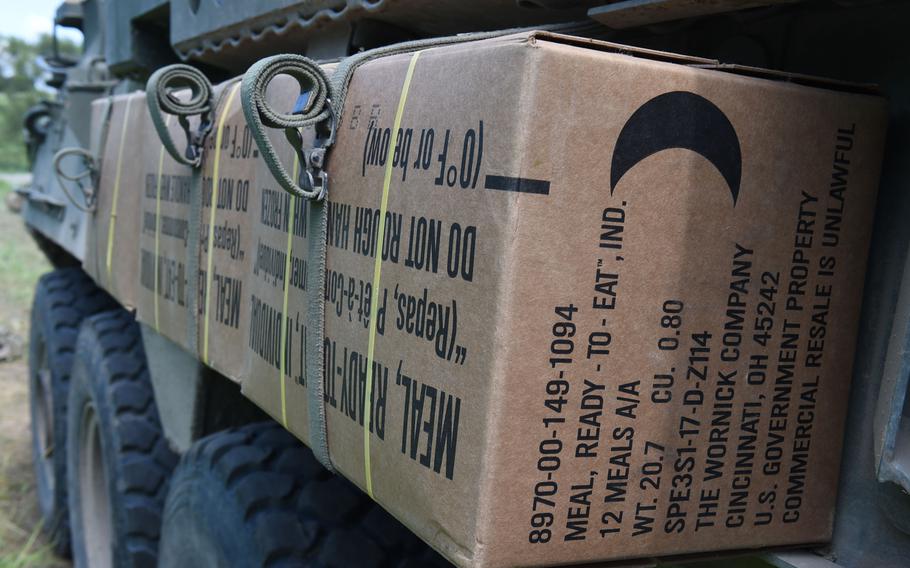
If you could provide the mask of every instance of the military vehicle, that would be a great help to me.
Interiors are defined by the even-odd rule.
[[[34,464],[44,528],[59,555],[72,555],[76,566],[389,566],[467,564],[437,539],[427,544],[358,487],[323,467],[322,460],[287,431],[280,416],[264,412],[237,381],[207,364],[208,359],[165,338],[147,321],[140,323],[93,264],[92,224],[103,176],[114,176],[114,165],[103,160],[106,140],[126,132],[125,118],[111,118],[107,100],[146,88],[155,71],[189,63],[211,83],[227,81],[272,55],[291,53],[334,67],[352,56],[410,42],[499,30],[544,29],[646,49],[704,58],[745,69],[764,68],[799,76],[824,76],[862,89],[874,84],[889,100],[888,135],[872,233],[831,542],[785,550],[750,551],[718,561],[722,565],[770,565],[793,568],[910,566],[910,414],[907,345],[910,340],[910,287],[905,276],[910,228],[910,162],[905,158],[910,142],[910,51],[904,25],[910,15],[908,3],[883,0],[743,1],[621,0],[66,0],[54,15],[54,27],[75,28],[84,34],[82,55],[74,61],[53,53],[45,58],[56,97],[29,110],[23,129],[34,179],[22,189],[24,223],[56,269],[39,280],[33,307],[29,357]],[[186,121],[187,144],[203,154],[214,150],[211,117]],[[309,168],[324,158],[305,151],[299,155]],[[133,166],[117,162],[116,182]],[[153,177],[150,185],[121,189],[138,193],[157,186]],[[108,235],[108,277],[111,271],[111,239]],[[309,104],[303,92],[297,107]],[[161,196],[161,164],[156,183]]]

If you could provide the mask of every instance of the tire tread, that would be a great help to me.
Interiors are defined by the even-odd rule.
[[[140,329],[133,316],[123,309],[96,314],[84,321],[80,339],[85,336],[87,345],[80,345],[80,352],[90,353],[94,347],[100,355],[97,361],[97,380],[105,381],[103,388],[111,416],[114,446],[108,457],[115,472],[120,502],[122,524],[115,529],[116,547],[121,549],[118,556],[128,567],[155,566],[161,529],[162,512],[171,474],[178,458],[170,448],[163,433],[147,367]]]
[[[52,373],[51,386],[53,392],[54,408],[53,424],[55,444],[55,485],[52,510],[43,512],[43,527],[53,545],[54,551],[64,556],[69,554],[70,540],[66,480],[65,434],[66,412],[71,369],[80,326],[84,319],[92,315],[118,307],[117,303],[103,290],[79,267],[58,268],[42,276],[37,283],[31,314],[31,332],[30,343],[33,347],[39,343],[39,333],[43,332],[43,339]],[[36,361],[30,361],[31,373],[35,372]]]
[[[243,532],[255,539],[256,565],[274,568],[289,566],[362,566],[393,567],[418,560],[423,566],[449,566],[444,560],[348,481],[325,470],[307,448],[276,422],[262,422],[220,432],[196,442],[183,457],[175,473],[175,479],[187,478],[201,471],[213,473],[223,492],[238,503],[246,528]]]

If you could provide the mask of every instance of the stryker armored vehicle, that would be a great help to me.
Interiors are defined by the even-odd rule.
[[[798,568],[910,566],[910,4],[894,0],[66,0],[54,15],[54,26],[79,29],[84,37],[81,57],[46,56],[55,97],[30,110],[24,125],[32,182],[17,190],[24,200],[22,219],[55,268],[37,283],[29,347],[34,464],[44,528],[59,555],[71,556],[76,567],[560,565],[605,557],[638,564],[713,562]],[[832,415],[833,432],[844,431],[842,460],[813,460],[808,479],[798,462],[815,412],[815,391],[781,377],[781,359],[749,369],[778,376],[756,425],[788,431],[786,442],[750,445],[748,405],[724,411],[721,391],[705,390],[715,411],[690,419],[706,446],[665,455],[665,441],[630,439],[616,426],[645,396],[636,384],[607,385],[618,406],[603,416],[595,382],[569,383],[560,366],[574,349],[590,358],[609,352],[616,338],[603,329],[574,340],[578,311],[591,309],[591,299],[548,308],[552,377],[527,388],[546,394],[545,438],[531,449],[485,438],[521,393],[490,391],[489,408],[466,398],[458,369],[481,360],[505,365],[506,344],[525,340],[520,332],[472,343],[464,321],[490,322],[499,314],[500,303],[466,314],[466,305],[436,294],[513,267],[522,215],[497,213],[485,204],[475,210],[507,244],[500,255],[474,261],[489,237],[473,225],[447,221],[454,206],[440,191],[488,191],[518,206],[577,178],[546,179],[533,168],[570,159],[569,138],[547,138],[598,90],[581,91],[588,52],[719,74],[732,82],[772,81],[796,98],[815,89],[887,100],[887,140],[865,164],[875,174],[882,159],[851,379],[849,364],[837,371],[852,382],[846,414]],[[638,108],[638,133],[624,115],[626,162],[613,149],[608,195],[622,191],[620,180],[655,152],[691,150],[715,166],[735,206],[742,199],[738,134],[713,103],[676,91]],[[759,525],[742,526],[765,505],[785,534],[806,486],[820,479],[839,488],[827,495],[835,514],[819,530],[827,541],[780,547],[786,536],[768,538],[769,549],[747,538]],[[690,378],[708,339],[675,330],[689,320],[682,301],[662,298],[660,353],[694,341]],[[527,479],[505,474],[502,465],[532,453],[536,468],[523,518],[496,518],[509,486]],[[411,223],[387,207],[391,186],[416,177],[443,212],[411,216]],[[616,250],[619,263],[626,203],[597,211],[599,249]],[[679,375],[654,375],[651,403],[701,404]],[[636,546],[638,534],[669,544],[678,527],[711,526],[713,544]],[[577,540],[613,549],[608,555],[566,556],[532,546]],[[594,309],[615,301],[618,277],[597,262]],[[415,289],[379,282],[393,264],[440,283]],[[392,327],[420,348],[402,348],[396,364],[373,355]],[[521,526],[513,557],[483,538],[489,526]],[[359,279],[326,260],[326,248],[355,252],[366,266]],[[374,191],[370,208],[332,203],[333,187]],[[772,272],[742,286],[741,293],[780,298]],[[323,328],[345,321],[365,340],[349,349]],[[836,165],[869,131],[838,130]],[[706,466],[691,477],[687,451],[722,460],[725,477]],[[625,485],[662,487],[652,503],[624,501]],[[840,230],[839,216],[800,225],[819,240]],[[572,459],[592,458],[591,475],[575,480],[558,473]],[[817,305],[803,350],[827,330],[827,311]],[[640,76],[617,63],[618,88],[632,93]],[[402,123],[402,109],[414,105],[437,122]],[[563,72],[545,66],[546,54],[579,58]],[[449,365],[438,378],[414,374],[413,365]],[[795,155],[767,159],[789,171],[804,165]],[[500,82],[523,95],[490,102]],[[542,52],[509,59],[514,42]],[[679,132],[713,124],[701,142]],[[435,56],[433,79],[411,80]],[[543,270],[530,279],[542,284],[564,276]],[[760,313],[744,317],[749,331],[765,325]],[[460,59],[473,43],[486,41],[475,59]],[[689,502],[688,485],[714,482]],[[794,137],[805,135],[799,117],[788,118]],[[567,403],[580,415],[563,430]],[[496,300],[534,306],[535,296]],[[761,475],[774,480],[773,489],[755,490]],[[811,447],[840,446],[839,433]],[[773,467],[786,451],[789,475]],[[488,170],[492,159],[519,171]],[[673,132],[670,142],[656,143],[657,132]],[[464,105],[440,102],[451,91]],[[532,429],[526,422],[509,423],[515,432]],[[561,237],[544,230],[541,246]]]

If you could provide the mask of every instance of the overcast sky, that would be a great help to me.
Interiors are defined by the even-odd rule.
[[[35,39],[39,34],[51,32],[53,25],[53,18],[57,8],[64,0],[0,0],[0,35],[15,36],[30,40]],[[75,39],[81,39],[81,34],[76,30],[61,30],[61,36],[69,37]]]

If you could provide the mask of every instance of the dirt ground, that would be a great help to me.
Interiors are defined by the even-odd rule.
[[[41,534],[31,457],[27,377],[27,343],[30,306],[35,280],[51,268],[26,232],[19,216],[7,210],[5,200],[10,191],[10,184],[0,177],[0,337],[14,342],[12,360],[0,361],[0,568],[43,567],[61,567],[69,564],[53,556]]]

